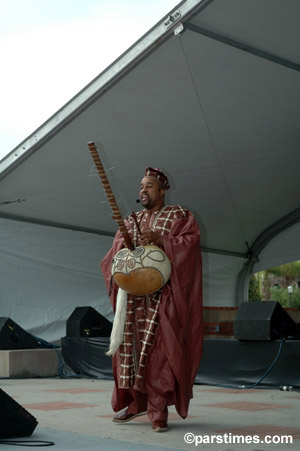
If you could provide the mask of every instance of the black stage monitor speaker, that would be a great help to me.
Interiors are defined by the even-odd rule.
[[[274,301],[257,301],[255,302],[245,302],[240,305],[238,312],[234,320],[234,336],[240,340],[271,340],[278,339],[290,336],[294,338],[300,338],[300,329],[278,302]]]
[[[84,306],[86,307],[77,307],[73,312],[67,321],[66,334],[67,337],[109,337],[111,333],[112,327],[112,323],[105,318],[92,307]]]
[[[30,436],[33,432],[38,423],[36,419],[27,411],[20,405],[15,401],[0,388],[0,438],[3,439],[21,437],[26,437]]]
[[[3,350],[28,349],[34,349],[39,347],[38,341],[34,337],[19,326],[13,321],[7,317],[0,317],[0,349]]]

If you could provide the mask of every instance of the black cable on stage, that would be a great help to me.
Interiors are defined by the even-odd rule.
[[[34,338],[35,338],[38,343],[40,348],[53,349],[55,350],[57,355],[59,368],[59,376],[62,377],[62,362],[61,357],[59,353],[59,346],[53,345],[55,344],[50,343],[43,339],[32,334],[29,334]]]
[[[51,441],[33,440],[12,440],[0,439],[0,444],[4,444],[18,446],[37,447],[53,446],[55,443]]]
[[[39,337],[33,336],[35,335],[29,334],[31,335],[37,340],[40,346],[39,347],[41,348],[54,349],[56,352],[58,360],[59,367],[58,376],[62,378],[73,378],[94,379],[98,379],[100,378],[97,376],[89,376],[81,372],[80,374],[72,373],[74,374],[64,375],[63,372],[63,363],[60,355],[59,350],[60,347],[50,343]],[[100,379],[109,380],[113,380],[113,378],[111,377],[103,377],[103,375]],[[88,336],[84,341],[84,345],[82,350],[82,354],[83,354],[85,346],[86,346]],[[0,377],[0,380],[4,380],[10,379],[9,377]],[[47,379],[47,376],[42,377]],[[52,379],[52,376],[48,377]]]
[[[275,365],[277,362],[280,356],[282,350],[283,344],[286,340],[287,339],[286,337],[280,340],[280,344],[278,352],[275,358],[272,363],[259,380],[255,383],[247,386],[243,385],[237,386],[232,386],[220,384],[213,384],[211,385],[224,388],[239,389],[250,389],[258,385],[269,373]]]
[[[58,360],[59,368],[59,377],[64,378],[76,378],[93,379],[97,379],[97,376],[89,376],[82,373],[82,368],[80,369],[81,373],[79,374],[74,373],[69,375],[64,375],[63,372],[63,362],[60,355],[59,350],[60,347],[48,342],[45,340],[32,334],[29,335],[31,335],[36,339],[39,344],[40,348],[54,349],[56,352]],[[85,337],[81,353],[81,355],[80,360],[83,357],[88,337]],[[110,381],[113,378],[109,378]],[[104,379],[103,376],[102,379]]]

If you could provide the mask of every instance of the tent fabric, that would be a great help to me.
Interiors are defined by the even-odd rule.
[[[76,307],[91,306],[109,320],[113,321],[113,312],[106,290],[100,266],[101,256],[105,255],[111,246],[113,237],[103,237],[98,235],[8,220],[0,218],[0,272],[1,276],[0,295],[0,307],[1,317],[9,317],[21,327],[36,336],[50,342],[57,341],[66,334],[66,322]],[[233,305],[236,274],[243,264],[243,260],[234,257],[228,258],[224,256],[203,253],[203,275],[204,282],[203,291],[206,305]]]
[[[261,252],[258,260],[255,264],[253,268],[253,272],[257,272],[265,270],[272,267],[287,263],[296,261],[300,259],[300,223],[298,223],[291,227],[290,227],[279,234],[269,242]]]
[[[66,321],[77,306],[92,306],[109,320],[113,320],[113,312],[107,297],[105,288],[100,269],[100,256],[110,248],[111,238],[82,233],[13,221],[0,220],[0,252],[1,256],[0,265],[1,282],[0,289],[0,311],[2,317],[9,317],[21,327],[36,336],[51,342],[58,340],[66,334]]]

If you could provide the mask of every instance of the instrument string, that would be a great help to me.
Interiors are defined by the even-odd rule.
[[[116,197],[116,193],[115,195],[117,203],[121,211],[125,212],[125,211],[129,212],[130,209],[124,196],[121,194],[115,181],[115,167],[106,168],[102,160],[102,162],[106,174],[109,179],[110,184],[113,188],[114,193],[118,192]],[[88,174],[89,186],[89,191],[93,191],[95,187],[92,178],[95,177],[97,178],[97,190],[99,186],[98,182],[99,176],[96,166],[93,164],[90,169],[90,173]],[[110,208],[110,203],[106,198],[101,200],[99,204],[107,206]],[[112,218],[114,217],[113,213],[108,213],[107,215]],[[124,214],[125,218],[128,214]],[[121,204],[121,209],[120,207]]]
[[[113,215],[114,220],[117,222],[119,231],[122,234],[128,248],[133,251],[134,247],[122,216],[114,194],[112,190],[110,182],[107,176],[102,162],[96,146],[93,141],[88,142],[88,146],[90,153],[95,165],[107,198],[110,204]]]
[[[185,50],[182,36],[180,34],[179,39],[181,48],[184,58],[186,66],[198,103],[201,112],[204,119],[204,121],[208,134],[218,165],[219,169],[225,185],[226,191],[229,197],[237,223],[239,227],[242,238],[247,247],[247,239],[234,201],[229,186],[227,179],[223,170],[218,152],[214,141],[213,134],[209,126],[202,101],[201,102],[201,97],[196,84],[186,50]]]

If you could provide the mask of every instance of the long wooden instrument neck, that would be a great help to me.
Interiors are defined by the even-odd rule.
[[[113,214],[113,219],[117,222],[118,228],[122,234],[125,242],[129,250],[133,250],[134,246],[129,235],[118,206],[107,177],[103,166],[96,147],[94,142],[88,142],[88,146],[92,157],[99,175],[107,198],[110,204]]]

